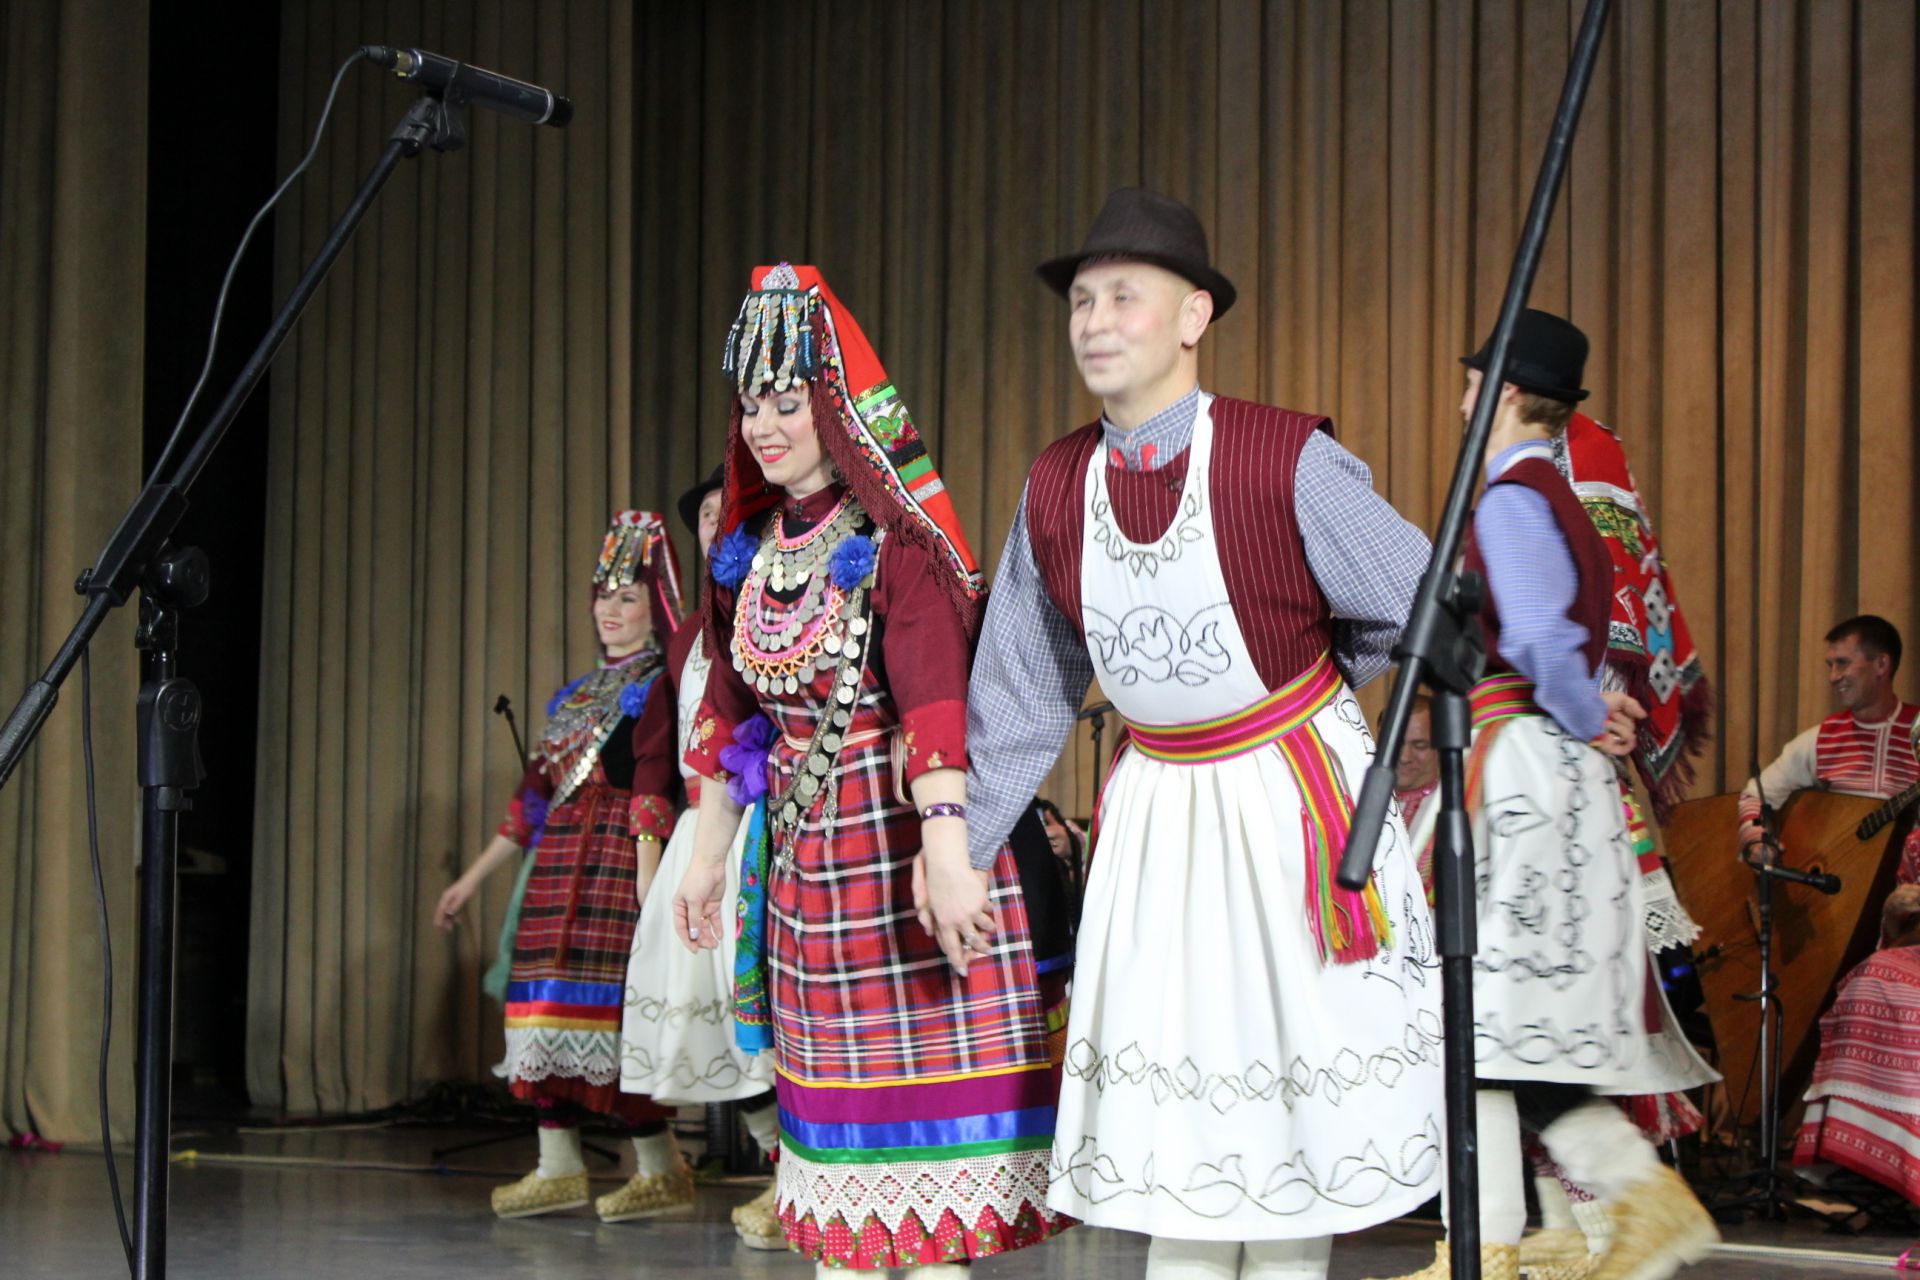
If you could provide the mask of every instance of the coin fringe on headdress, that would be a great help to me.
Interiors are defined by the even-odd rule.
[[[791,264],[782,263],[765,273],[758,288],[747,295],[727,335],[721,367],[740,394],[754,396],[769,390],[781,392],[816,379],[822,370],[819,345],[813,331],[813,316],[819,305],[818,290],[802,288]]]

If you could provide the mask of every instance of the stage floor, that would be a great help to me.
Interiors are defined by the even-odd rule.
[[[603,1226],[586,1212],[507,1223],[488,1212],[488,1189],[532,1165],[532,1135],[453,1156],[447,1169],[435,1170],[431,1152],[470,1136],[454,1130],[380,1129],[178,1135],[176,1150],[197,1149],[201,1159],[174,1165],[170,1265],[175,1275],[214,1278],[303,1277],[524,1276],[552,1280],[621,1277],[808,1277],[811,1271],[793,1255],[758,1252],[736,1245],[727,1212],[764,1185],[746,1180],[705,1186],[692,1212],[635,1224]],[[124,1275],[103,1165],[97,1154],[0,1154],[0,1273],[8,1277]],[[1783,1224],[1752,1224],[1728,1230],[1729,1245],[1684,1275],[1689,1280],[1760,1280],[1861,1275],[1885,1269],[1912,1240],[1830,1234],[1818,1220],[1799,1219]],[[1105,1280],[1140,1276],[1147,1242],[1136,1234],[1080,1228],[1044,1246],[979,1265],[980,1280]],[[1342,1239],[1335,1247],[1334,1280],[1396,1274],[1425,1265],[1437,1232],[1431,1223],[1401,1222]],[[594,1160],[596,1178],[611,1190],[621,1176]]]

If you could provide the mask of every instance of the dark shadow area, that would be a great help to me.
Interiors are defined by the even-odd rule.
[[[206,714],[200,742],[207,775],[182,823],[175,1043],[176,1112],[182,1115],[232,1113],[245,1108],[244,1044],[267,447],[267,382],[261,383],[195,485],[176,541],[201,546],[210,557],[213,589],[206,604],[183,615],[180,669],[202,689]],[[239,236],[277,181],[276,135],[280,8],[274,4],[208,6],[181,0],[154,0],[151,8],[148,229],[146,296],[145,463],[156,460],[201,369],[218,290]],[[271,318],[273,229],[269,221],[256,233],[229,295],[218,355],[187,431],[203,424]]]

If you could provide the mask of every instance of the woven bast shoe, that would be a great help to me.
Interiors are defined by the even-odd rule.
[[[776,1211],[776,1183],[770,1182],[766,1189],[753,1199],[734,1208],[732,1212],[732,1220],[740,1240],[750,1248],[762,1250],[786,1250],[788,1243]]]
[[[1585,1280],[1597,1264],[1597,1258],[1590,1252],[1585,1234],[1577,1227],[1544,1229],[1525,1236],[1519,1244],[1518,1267],[1522,1280]]]
[[[1482,1244],[1481,1249],[1481,1280],[1518,1280],[1518,1245]],[[1449,1241],[1442,1240],[1436,1246],[1436,1255],[1434,1261],[1421,1270],[1393,1278],[1393,1280],[1450,1280],[1452,1273]]]
[[[1614,1239],[1586,1280],[1667,1280],[1683,1267],[1701,1259],[1720,1238],[1713,1220],[1678,1174],[1664,1164],[1651,1176],[1635,1184],[1608,1208],[1615,1227]]]
[[[595,1201],[596,1213],[603,1222],[616,1223],[649,1217],[690,1207],[694,1200],[694,1187],[691,1170],[683,1164],[673,1171],[648,1175],[637,1174],[619,1189],[602,1196]]]
[[[544,1178],[536,1170],[513,1184],[494,1188],[491,1198],[493,1210],[501,1219],[515,1219],[542,1215],[582,1207],[588,1203],[588,1179],[585,1171],[554,1178]]]

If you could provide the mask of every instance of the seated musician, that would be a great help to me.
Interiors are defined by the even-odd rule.
[[[1821,1018],[1821,1047],[1793,1160],[1809,1180],[1820,1182],[1837,1165],[1883,1185],[1920,1205],[1920,884],[1896,887],[1883,908],[1880,950],[1856,967],[1840,984],[1832,1009]]]
[[[1841,709],[1792,739],[1774,762],[1761,772],[1759,781],[1767,802],[1778,809],[1797,791],[1814,787],[1848,794],[1884,798],[1898,794],[1920,780],[1920,747],[1916,747],[1916,729],[1920,727],[1920,706],[1900,700],[1892,685],[1903,651],[1898,630],[1884,618],[1865,614],[1839,623],[1825,635],[1828,680]],[[1740,799],[1740,839],[1742,850],[1759,837],[1760,793],[1750,779]],[[1904,885],[1920,880],[1920,830],[1913,831],[1904,847],[1898,882]]]

